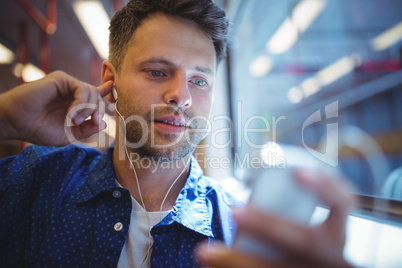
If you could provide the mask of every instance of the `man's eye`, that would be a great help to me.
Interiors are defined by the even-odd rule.
[[[193,83],[199,86],[203,86],[206,85],[206,81],[201,79],[196,79],[192,80]]]
[[[150,73],[150,75],[154,77],[160,77],[164,75],[161,71],[153,70],[148,72]]]

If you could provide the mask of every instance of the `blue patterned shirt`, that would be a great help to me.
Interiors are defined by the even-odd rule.
[[[0,159],[0,263],[6,267],[116,267],[124,244],[128,234],[132,205],[129,191],[116,185],[112,161],[113,147],[109,147],[103,154],[96,150],[86,147],[71,145],[62,148],[30,146],[17,156]],[[173,209],[162,221],[152,228],[151,233],[154,241],[151,262],[151,267],[196,267],[197,263],[193,256],[193,250],[199,242],[208,239],[219,239],[230,245],[234,234],[234,223],[231,216],[231,205],[241,205],[239,201],[224,191],[212,180],[204,176],[196,160],[192,157],[189,176],[175,203]]]

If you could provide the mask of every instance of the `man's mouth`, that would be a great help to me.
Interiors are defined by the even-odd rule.
[[[178,123],[167,120],[155,120],[155,122],[159,123],[163,123],[175,126],[181,127],[185,127],[186,126],[181,123]]]
[[[160,131],[164,133],[172,133],[176,134],[181,133],[187,129],[187,127],[188,127],[184,118],[172,115],[169,115],[165,116],[160,116],[155,118],[154,121],[155,125],[159,130]]]

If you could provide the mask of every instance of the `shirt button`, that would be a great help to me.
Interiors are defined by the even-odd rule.
[[[112,197],[119,198],[121,197],[121,192],[117,190],[116,190],[114,191],[113,191],[112,195],[114,196]]]
[[[116,224],[115,222],[114,229],[116,231],[121,231],[123,228],[123,224],[121,222],[117,222]]]

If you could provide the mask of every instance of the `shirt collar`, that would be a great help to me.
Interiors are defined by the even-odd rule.
[[[206,196],[210,187],[209,181],[203,176],[203,172],[195,158],[191,155],[190,174],[173,207],[172,213],[168,214],[157,226],[170,224],[174,221],[192,230],[209,237],[213,237],[213,234],[211,226],[212,220],[212,212],[211,208],[208,208]]]
[[[203,172],[195,158],[191,155],[190,170],[189,176],[173,207],[172,213],[170,213],[157,225],[167,225],[176,222],[192,230],[209,237],[214,237],[211,226],[212,218],[212,210],[207,206],[206,195],[210,187],[209,181],[203,176]],[[114,143],[105,150],[105,151],[93,167],[88,169],[89,173],[82,174],[82,176],[87,176],[87,180],[83,186],[76,193],[73,197],[73,203],[82,203],[94,198],[104,191],[111,191],[117,187],[115,180],[112,158],[114,147]]]
[[[102,192],[111,190],[118,187],[115,182],[114,170],[112,162],[112,158],[114,146],[113,144],[108,147],[98,160],[96,158],[92,165],[93,168],[89,168],[87,173],[82,174],[81,176],[87,176],[87,179],[84,185],[77,191],[73,197],[73,203],[82,203],[87,201],[97,196]]]

